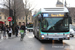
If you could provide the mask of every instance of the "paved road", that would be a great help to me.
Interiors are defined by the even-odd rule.
[[[71,40],[64,40],[63,43],[58,43],[53,41],[51,42],[49,41],[41,42],[35,38],[34,37],[31,31],[30,34],[28,31],[24,39],[24,41],[20,41],[20,37],[14,37],[14,36],[10,39],[4,39],[0,40],[0,50],[75,50],[75,38],[71,38]]]

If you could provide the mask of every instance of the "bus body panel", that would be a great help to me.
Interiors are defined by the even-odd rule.
[[[43,40],[69,40],[69,37],[66,36],[71,34],[69,33],[71,32],[62,33],[64,32],[60,33],[41,33],[41,34],[40,38],[38,39]],[[44,35],[44,38],[42,39],[42,37],[41,36]]]
[[[65,28],[67,28],[66,26],[69,26],[67,24],[69,24],[69,21],[68,20],[69,20],[69,15],[68,18],[64,18],[66,13],[69,14],[69,12],[67,8],[43,8],[43,9],[40,9],[40,11],[34,16],[34,28],[33,28],[34,36],[35,36],[41,40],[69,40],[70,39],[70,32],[69,31],[64,31],[64,32],[60,31],[60,28],[58,32],[53,32],[51,33],[51,31],[50,32],[46,32],[45,31],[43,32],[42,29],[45,29],[41,27],[46,27],[46,26],[44,26],[44,25],[42,26],[42,21],[44,21],[42,19],[44,19],[44,17],[43,16],[45,16],[45,18],[47,18],[45,22],[47,21],[47,22],[50,22],[50,23],[47,23],[50,24],[51,23],[50,21],[52,20],[57,20],[62,18],[63,19],[58,21],[58,23],[56,23],[56,26],[54,26],[55,24],[53,23],[54,25],[53,26],[57,28],[57,24],[58,26],[60,25],[58,25],[60,23],[62,24],[65,25]],[[38,20],[39,17],[42,18],[41,21]],[[65,22],[66,21],[66,23],[65,24],[62,23],[63,21]],[[41,17],[40,17],[40,14],[42,14]],[[52,18],[52,19],[48,19],[48,18]],[[47,21],[47,20],[50,20],[50,21]],[[50,27],[48,27],[48,30]],[[53,17],[51,17],[52,15]],[[57,17],[58,19],[56,19]],[[58,33],[61,32],[61,33]],[[63,14],[65,14],[63,15]],[[50,16],[48,17],[48,16]],[[66,16],[67,16],[67,15]],[[64,17],[63,16],[64,16]],[[55,18],[55,19],[54,19]],[[55,21],[56,22],[56,21]],[[38,28],[39,27],[39,28]],[[69,28],[69,27],[68,27]],[[52,28],[51,28],[52,29]],[[62,28],[61,28],[62,29]],[[64,30],[64,29],[63,29]]]

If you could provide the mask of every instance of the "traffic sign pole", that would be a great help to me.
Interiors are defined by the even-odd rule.
[[[8,22],[9,20],[10,27],[12,25],[11,20],[12,22],[12,18],[10,17],[7,18]]]
[[[8,17],[7,19],[10,23],[12,21],[12,17]]]

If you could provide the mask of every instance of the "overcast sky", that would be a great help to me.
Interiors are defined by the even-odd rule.
[[[56,5],[57,0],[30,0],[30,1],[35,8],[37,9],[45,7],[55,7]],[[67,2],[67,6],[70,7],[75,7],[75,0],[66,0]],[[0,3],[3,3],[3,0],[0,0]],[[64,3],[65,0],[59,0]],[[1,4],[0,7],[2,7]]]
[[[46,7],[56,7],[56,4],[57,0],[29,0],[32,4],[36,11],[36,9],[38,9]],[[66,0],[68,8],[69,7],[75,7],[75,0]],[[66,1],[64,0],[59,0],[64,3]],[[2,2],[4,1],[0,0],[0,3],[4,3]],[[2,7],[1,4],[0,7]]]
[[[0,4],[4,4],[3,3],[3,0],[0,0]],[[2,7],[4,6],[0,5],[0,8],[4,8]]]
[[[30,0],[31,2],[31,4],[32,2],[34,6],[37,6],[35,8],[37,9],[45,7],[56,7],[56,4],[57,0]],[[66,0],[68,8],[69,7],[75,7],[75,0]],[[64,0],[59,0],[64,3],[66,1]]]

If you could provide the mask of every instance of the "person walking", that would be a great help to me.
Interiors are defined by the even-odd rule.
[[[22,42],[25,35],[25,32],[26,28],[23,22],[20,29],[21,35],[21,39],[20,39]]]
[[[6,25],[3,25],[3,37],[6,37]]]
[[[9,31],[8,36],[10,39],[12,32],[12,28],[10,26],[9,29],[8,28]]]
[[[9,38],[9,25],[7,25],[6,28],[7,34]]]
[[[2,27],[0,24],[0,39],[1,39]]]
[[[19,26],[17,24],[15,27],[15,32],[17,34],[15,34],[17,38],[18,34]]]

